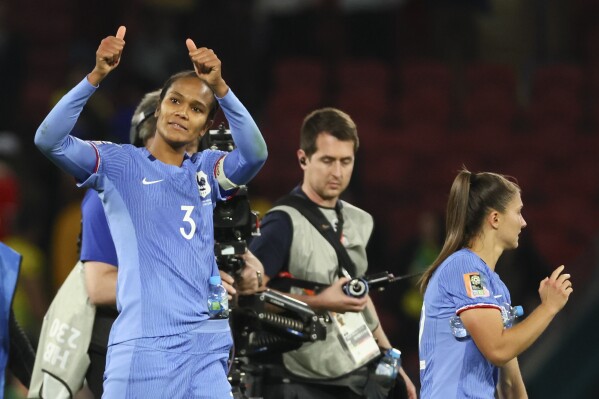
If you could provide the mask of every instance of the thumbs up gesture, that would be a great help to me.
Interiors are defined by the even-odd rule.
[[[189,51],[189,55],[197,75],[201,79],[205,82],[218,97],[224,97],[229,89],[221,74],[221,62],[216,55],[213,50],[204,47],[198,48],[192,39],[186,39],[186,45]]]
[[[114,69],[118,66],[125,43],[124,39],[126,31],[126,26],[120,26],[117,31],[116,36],[108,36],[102,40],[96,52],[96,64],[92,72],[87,76],[90,83],[96,86]]]

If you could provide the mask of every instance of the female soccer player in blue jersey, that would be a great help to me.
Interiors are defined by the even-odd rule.
[[[114,241],[118,258],[117,307],[120,313],[111,330],[104,386],[104,398],[231,398],[226,363],[232,340],[227,320],[209,320],[207,308],[208,279],[219,272],[215,262],[212,214],[215,203],[238,185],[247,183],[260,169],[267,156],[266,146],[258,128],[246,109],[234,95],[221,76],[221,63],[212,50],[197,47],[190,38],[186,43],[195,70],[174,75],[164,84],[156,111],[157,123],[155,138],[148,149],[102,142],[83,141],[69,135],[84,105],[103,79],[118,66],[124,46],[125,27],[120,27],[116,35],[104,38],[96,53],[96,64],[93,71],[59,101],[36,132],[35,143],[46,156],[77,179],[80,186],[93,188],[99,192]],[[209,150],[189,156],[184,149],[208,130],[212,123],[210,116],[217,102],[223,110],[237,148],[229,153]]]
[[[573,290],[569,274],[562,274],[564,266],[560,266],[548,277],[541,281],[539,288],[541,303],[525,320],[511,328],[504,328],[509,316],[510,298],[509,291],[494,270],[502,251],[517,248],[519,234],[526,224],[521,212],[523,207],[519,187],[503,175],[491,173],[472,173],[464,169],[459,172],[452,185],[447,206],[445,243],[439,255],[421,278],[421,288],[425,291],[420,323],[419,342],[421,389],[421,398],[477,398],[494,399],[497,388],[500,398],[523,398],[527,396],[516,357],[530,346],[547,327],[556,314],[563,308]],[[459,339],[451,333],[450,319],[458,315],[467,331],[467,336]]]

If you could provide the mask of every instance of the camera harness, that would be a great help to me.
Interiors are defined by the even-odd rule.
[[[315,203],[304,197],[298,195],[290,194],[278,200],[275,206],[286,205],[294,208],[300,212],[321,234],[333,247],[337,255],[339,266],[338,273],[340,277],[356,277],[356,266],[349,256],[348,252],[343,246],[341,241],[343,229],[343,216],[341,211],[342,205],[341,201],[337,201],[335,208],[338,221],[337,229],[334,228]],[[299,288],[309,288],[300,286],[302,280],[296,280]],[[312,283],[311,289],[314,284]]]
[[[343,229],[342,202],[338,200],[335,207],[338,223],[336,231],[315,203],[302,196],[290,194],[277,201],[276,206],[287,205],[297,210],[314,226],[334,249],[338,259],[338,277],[356,277],[357,269],[341,241]],[[361,313],[353,313],[349,312],[344,314],[337,314],[329,319],[333,324],[333,328],[342,343],[342,348],[353,360],[356,369],[365,365],[380,355],[378,346]],[[313,288],[316,284],[308,281],[292,278],[291,285],[301,288]],[[307,287],[303,284],[312,286]]]

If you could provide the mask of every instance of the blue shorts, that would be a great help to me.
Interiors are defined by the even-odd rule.
[[[103,399],[162,399],[166,398],[205,399],[232,399],[231,387],[227,379],[229,351],[233,343],[228,320],[221,320],[207,320],[197,329],[180,335],[150,338],[142,338],[111,345],[108,349],[104,379],[104,390]]]

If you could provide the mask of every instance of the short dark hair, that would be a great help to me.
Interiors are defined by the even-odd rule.
[[[170,76],[166,81],[163,86],[161,90],[159,100],[159,104],[162,102],[168,90],[172,85],[175,81],[185,78],[196,78],[203,82],[202,83],[206,85],[204,81],[199,78],[194,70],[185,70],[187,71],[182,71]],[[214,120],[215,115],[218,110],[218,102],[214,96],[208,115],[208,120]]]
[[[341,141],[352,141],[354,145],[354,155],[357,151],[359,146],[359,142],[356,125],[349,115],[338,109],[330,107],[317,109],[306,116],[301,127],[300,136],[300,147],[305,153],[309,157],[317,151],[316,142],[318,135],[322,133],[326,133],[331,135]]]

